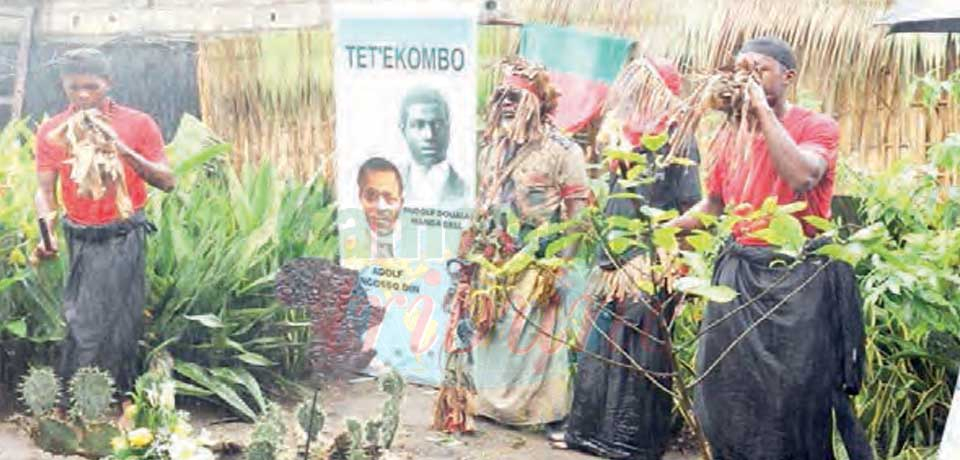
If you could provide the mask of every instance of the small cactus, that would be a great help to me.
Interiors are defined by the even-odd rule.
[[[383,447],[381,443],[383,421],[378,419],[368,421],[365,426],[365,431],[366,443],[371,446],[379,447]]]
[[[70,383],[70,391],[72,398],[71,414],[83,422],[96,422],[106,415],[113,401],[115,389],[113,380],[108,373],[94,368],[82,368],[77,371]]]
[[[380,382],[380,389],[391,396],[383,405],[380,427],[381,446],[385,449],[389,449],[391,447],[400,423],[400,404],[403,398],[405,387],[405,383],[400,374],[394,371],[383,378]]]
[[[115,438],[122,436],[121,432],[117,428],[110,424],[105,423],[92,425],[84,430],[80,445],[85,453],[96,458],[101,458],[109,456],[113,452],[111,441]]]
[[[57,403],[61,393],[61,386],[54,372],[48,367],[32,367],[20,383],[19,390],[21,400],[27,407],[32,415],[39,417],[45,416],[53,410]]]
[[[405,386],[405,382],[401,375],[397,371],[392,371],[381,379],[380,379],[379,384],[380,390],[393,397],[402,397]]]
[[[274,445],[284,439],[286,435],[286,426],[281,408],[276,403],[269,403],[266,408],[257,421],[253,430],[252,439],[253,443],[266,442]]]
[[[245,457],[245,460],[276,460],[277,448],[273,443],[264,441],[256,442],[248,446]]]
[[[79,439],[76,432],[68,425],[58,420],[50,418],[41,418],[38,423],[37,430],[35,434],[35,440],[38,446],[43,450],[50,453],[61,455],[70,455],[79,452]]]
[[[392,398],[384,403],[383,412],[380,425],[382,447],[388,450],[392,445],[397,431],[399,427],[400,416],[399,409],[399,402],[397,398]]]
[[[351,460],[355,452],[363,450],[364,444],[364,435],[362,423],[354,419],[348,419],[346,423],[351,442],[351,451],[350,455]]]
[[[310,440],[314,441],[322,430],[325,422],[325,414],[319,404],[315,408],[311,402],[305,401],[297,408],[297,418],[299,426]]]

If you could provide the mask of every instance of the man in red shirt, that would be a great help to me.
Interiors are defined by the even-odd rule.
[[[67,325],[67,336],[63,345],[59,370],[62,378],[69,379],[80,367],[93,366],[110,371],[121,389],[129,389],[139,370],[137,360],[137,343],[141,334],[145,304],[145,236],[153,229],[142,212],[147,200],[146,183],[167,192],[173,189],[175,180],[163,150],[163,140],[156,122],[147,114],[119,105],[106,97],[110,88],[109,63],[105,55],[94,49],[76,49],[60,57],[59,67],[63,89],[70,104],[66,110],[43,123],[37,131],[35,151],[39,187],[35,199],[38,215],[46,220],[53,230],[59,208],[56,191],[58,182],[65,211],[63,226],[71,261],[64,297],[64,313]],[[124,169],[126,186],[134,213],[129,218],[122,219],[116,204],[117,185],[111,184],[99,200],[80,194],[77,184],[70,178],[71,166],[67,149],[49,138],[49,134],[79,110],[98,109],[106,122],[102,128],[107,137],[115,142]],[[38,259],[57,258],[59,246],[51,230],[50,248],[41,243],[34,252]]]
[[[729,303],[710,302],[704,313],[697,355],[697,370],[702,379],[695,392],[695,411],[717,460],[809,460],[832,459],[832,413],[836,411],[838,424],[852,458],[865,458],[870,452],[844,392],[855,394],[859,389],[863,363],[863,325],[855,276],[850,266],[811,254],[821,241],[810,242],[804,258],[792,261],[772,249],[754,233],[768,224],[763,220],[740,223],[733,228],[734,238],[715,264],[713,283],[732,287],[739,296]],[[763,38],[747,41],[736,56],[736,66],[757,76],[747,84],[748,121],[757,129],[745,155],[735,132],[722,133],[711,156],[715,159],[707,181],[707,197],[671,224],[689,230],[703,227],[696,213],[722,214],[726,208],[746,212],[759,209],[764,201],[773,196],[779,204],[806,202],[806,209],[795,214],[800,220],[809,215],[829,219],[834,186],[839,131],[837,122],[825,115],[793,105],[786,100],[787,89],[797,79],[796,60],[790,46],[778,39]],[[817,229],[803,221],[806,235],[816,237]]]

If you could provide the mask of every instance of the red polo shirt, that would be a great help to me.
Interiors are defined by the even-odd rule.
[[[776,171],[762,134],[758,134],[754,140],[749,156],[740,168],[732,169],[736,153],[734,145],[735,132],[728,131],[721,134],[713,154],[715,162],[707,181],[708,194],[722,198],[725,205],[735,207],[743,205],[749,210],[759,209],[767,197],[775,197],[780,205],[804,200],[808,207],[794,215],[802,221],[806,235],[812,237],[818,233],[817,229],[803,220],[804,216],[813,215],[828,219],[831,215],[831,203],[834,189],[839,131],[838,123],[828,116],[794,106],[786,112],[781,122],[791,137],[800,147],[822,156],[828,166],[820,182],[812,189],[804,193],[795,193],[786,181],[780,177]],[[740,222],[733,229],[735,237],[739,243],[746,245],[767,245],[765,241],[747,235],[765,227],[765,223]]]
[[[62,200],[68,218],[79,224],[88,225],[103,225],[114,221],[119,218],[115,197],[116,193],[115,187],[109,187],[103,198],[96,200],[78,195],[78,185],[70,179],[71,166],[63,161],[68,159],[67,152],[48,141],[47,136],[52,130],[59,126],[76,111],[72,106],[41,125],[37,131],[35,151],[37,171],[58,171]],[[151,162],[167,163],[162,136],[157,124],[149,115],[120,105],[108,100],[101,109],[109,115],[111,126],[117,133],[122,142]],[[147,199],[146,183],[125,160],[124,162],[125,180],[134,210],[143,209]]]

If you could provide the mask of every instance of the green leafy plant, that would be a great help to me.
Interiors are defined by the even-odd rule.
[[[182,396],[203,398],[251,420],[263,409],[263,392],[293,387],[289,382],[306,370],[306,347],[310,333],[308,312],[283,308],[273,297],[273,276],[285,261],[301,256],[336,257],[337,245],[334,208],[328,187],[316,178],[305,182],[283,178],[271,165],[246,165],[236,172],[223,156],[232,149],[193,117],[185,116],[167,152],[180,184],[173,193],[152,196],[145,212],[161,230],[150,238],[148,246],[148,316],[144,339],[146,360],[165,351],[177,358],[177,389]],[[33,208],[34,181],[33,134],[26,120],[17,120],[0,132],[0,153],[5,160],[0,169],[0,378],[20,377],[31,363],[50,363],[55,357],[55,343],[63,338],[65,330],[61,311],[61,293],[68,260],[65,254],[53,262],[30,266],[26,258],[39,239]],[[264,388],[263,382],[276,383]]]
[[[209,448],[212,442],[204,431],[196,434],[190,423],[189,414],[176,410],[175,399],[175,383],[167,373],[155,368],[139,377],[130,396],[133,404],[126,408],[123,419],[125,426],[123,432],[117,431],[111,441],[110,460],[212,460],[216,457]]]
[[[892,458],[898,455],[910,456],[912,450],[936,444],[946,418],[952,391],[951,381],[960,358],[960,305],[955,301],[960,293],[960,188],[944,180],[947,175],[960,171],[954,161],[957,150],[955,134],[943,144],[932,147],[927,164],[899,163],[879,174],[857,177],[852,187],[862,200],[863,228],[855,229],[844,242],[823,248],[824,252],[847,261],[856,266],[864,299],[868,336],[867,354],[869,377],[857,402],[860,416],[882,454]]]

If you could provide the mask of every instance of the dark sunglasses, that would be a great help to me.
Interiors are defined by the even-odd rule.
[[[68,86],[67,88],[69,91],[76,92],[82,91],[95,92],[100,90],[105,86],[98,83],[89,83],[87,84],[73,84]]]

